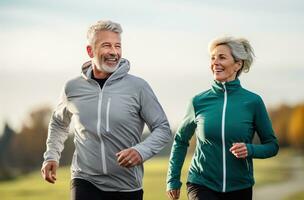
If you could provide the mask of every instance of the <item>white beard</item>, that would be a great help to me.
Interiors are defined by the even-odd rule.
[[[110,67],[104,64],[101,64],[100,59],[97,58],[99,57],[94,56],[92,59],[93,63],[99,71],[101,71],[107,73],[112,73],[116,71],[120,63],[120,59],[118,62],[116,66],[112,67]]]

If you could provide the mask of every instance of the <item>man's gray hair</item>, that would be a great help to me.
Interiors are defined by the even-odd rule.
[[[210,42],[209,47],[209,53],[211,53],[216,46],[222,45],[226,45],[230,48],[231,52],[232,55],[235,61],[243,61],[242,69],[237,72],[237,77],[239,76],[241,72],[248,72],[253,62],[254,58],[254,51],[251,45],[247,39],[243,38],[236,38],[228,36],[223,36],[225,37],[221,37],[217,38]]]
[[[109,20],[102,20],[98,21],[94,24],[90,26],[87,33],[87,37],[89,44],[90,45],[95,46],[96,36],[97,33],[105,30],[114,32],[120,34],[122,33],[122,29],[120,24]]]

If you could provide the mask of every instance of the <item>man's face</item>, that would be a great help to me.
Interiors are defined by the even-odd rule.
[[[110,31],[101,31],[96,34],[96,38],[95,45],[93,48],[93,53],[94,57],[92,59],[95,65],[98,70],[103,72],[110,73],[114,72],[117,68],[120,60],[122,52],[121,51],[121,40],[120,35],[121,34]]]

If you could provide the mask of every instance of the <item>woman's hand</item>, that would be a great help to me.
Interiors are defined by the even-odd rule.
[[[180,195],[180,189],[173,189],[175,190],[171,190],[167,191],[167,194],[171,200],[175,200],[179,199]]]
[[[246,158],[248,155],[247,147],[245,143],[233,143],[233,146],[229,149],[232,154],[237,158]]]

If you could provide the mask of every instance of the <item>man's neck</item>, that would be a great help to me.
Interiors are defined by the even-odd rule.
[[[95,78],[98,79],[103,79],[107,78],[112,74],[104,72],[100,71],[97,69],[95,68],[97,67],[93,67],[93,73]]]

